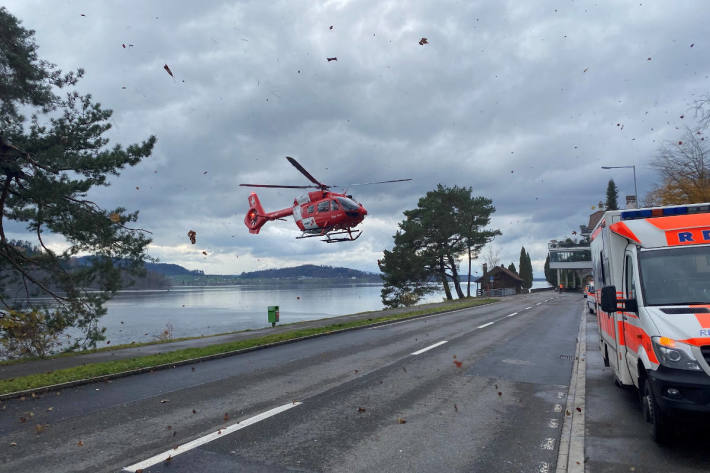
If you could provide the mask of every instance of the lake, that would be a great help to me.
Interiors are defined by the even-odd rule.
[[[170,330],[174,338],[214,334],[240,330],[267,327],[267,305],[278,305],[280,309],[280,323],[289,323],[381,309],[380,284],[349,284],[336,285],[329,283],[319,286],[311,282],[307,284],[244,285],[211,287],[175,287],[168,290],[122,291],[106,304],[108,312],[100,321],[100,325],[106,327],[107,341],[114,345],[155,340],[166,330]],[[422,302],[440,302],[443,298],[443,291],[429,294]],[[546,287],[546,283],[534,280],[533,287]]]

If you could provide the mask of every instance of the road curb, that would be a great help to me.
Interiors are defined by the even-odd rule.
[[[92,383],[109,381],[110,380],[149,372],[174,368],[181,366],[233,356],[268,348],[302,341],[315,338],[368,328],[387,325],[399,322],[438,315],[448,314],[482,307],[496,303],[498,300],[464,308],[451,310],[430,314],[423,314],[405,318],[397,319],[330,331],[262,345],[184,360],[176,362],[163,364],[94,377],[77,380],[46,386],[8,393],[0,394],[0,401],[3,401],[24,396],[29,396]]]
[[[585,473],[584,458],[585,426],[585,395],[586,359],[586,306],[582,311],[580,326],[578,333],[576,353],[568,393],[556,468],[556,473]]]

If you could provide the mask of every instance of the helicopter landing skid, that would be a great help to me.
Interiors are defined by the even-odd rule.
[[[305,233],[298,237],[295,238],[300,239],[326,236],[322,241],[328,243],[337,243],[341,242],[354,241],[358,239],[362,234],[361,230],[345,230],[341,231],[333,232],[314,234],[305,234]],[[331,237],[335,235],[348,235],[343,237],[335,238]]]

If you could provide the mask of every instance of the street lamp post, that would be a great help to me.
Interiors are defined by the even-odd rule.
[[[639,205],[638,201],[637,186],[635,169],[635,165],[629,165],[625,166],[601,166],[602,169],[606,169],[625,168],[631,168],[633,171],[635,196],[637,205]]]

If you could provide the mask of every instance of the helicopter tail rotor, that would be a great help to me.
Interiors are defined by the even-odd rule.
[[[244,219],[244,223],[248,228],[250,233],[258,234],[262,226],[268,221],[263,208],[256,193],[252,192],[248,199],[250,207]]]

